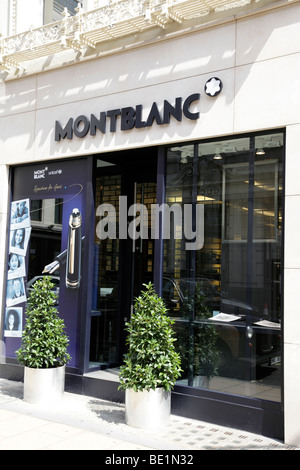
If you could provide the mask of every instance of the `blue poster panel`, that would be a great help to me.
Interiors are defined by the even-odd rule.
[[[15,352],[18,348],[25,321],[26,304],[32,284],[33,276],[30,266],[31,260],[45,259],[44,265],[39,267],[39,272],[34,272],[34,278],[47,274],[52,275],[59,298],[58,307],[60,316],[64,318],[70,342],[72,362],[76,363],[77,348],[76,343],[79,312],[79,303],[81,292],[81,257],[86,223],[85,206],[88,171],[85,157],[74,160],[60,160],[14,168],[12,199],[10,209],[10,218],[8,250],[8,261],[6,283],[6,297],[4,317],[4,333],[6,352],[7,357],[15,357]],[[58,247],[47,250],[49,231],[55,234],[56,227],[52,229],[54,223],[48,214],[60,213]],[[39,218],[39,214],[46,205],[48,209],[43,211],[43,219]]]

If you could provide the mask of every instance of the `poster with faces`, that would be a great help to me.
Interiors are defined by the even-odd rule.
[[[10,233],[10,242],[9,253],[15,253],[20,255],[24,257],[26,256],[29,239],[30,238],[31,228],[16,228],[18,229],[11,230]]]
[[[9,253],[8,262],[8,268],[7,279],[12,279],[20,277],[24,277],[26,276],[25,263],[25,257],[19,254],[12,252]]]
[[[24,200],[15,201],[11,203],[11,230],[14,230],[18,228],[26,228],[30,227],[30,214],[29,199],[22,199]]]
[[[22,324],[23,308],[21,307],[9,307],[11,308],[6,308],[5,319],[4,336],[9,337],[21,337],[22,335]]]
[[[27,298],[26,296],[24,278],[16,278],[7,281],[7,286],[6,303],[7,307],[25,302],[26,302]]]
[[[30,210],[30,202],[29,198],[11,202],[11,218],[9,244],[7,279],[6,307],[12,307],[27,301],[25,282],[26,273],[25,262],[31,231]],[[18,309],[14,308],[14,313],[10,314],[11,326],[14,318],[18,318],[16,312],[21,313]],[[21,324],[19,320],[18,325]],[[13,331],[12,329],[6,331]]]

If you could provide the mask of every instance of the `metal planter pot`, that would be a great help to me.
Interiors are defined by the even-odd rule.
[[[145,429],[155,429],[167,426],[170,422],[171,404],[171,393],[161,388],[156,388],[158,389],[147,391],[140,391],[136,392],[131,389],[126,389],[125,396],[125,423],[133,427]]]
[[[28,402],[36,404],[53,403],[60,401],[63,397],[65,384],[65,365],[60,367],[45,369],[38,369],[25,367],[24,372],[24,400]]]

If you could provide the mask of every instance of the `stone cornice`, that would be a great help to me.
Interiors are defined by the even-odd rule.
[[[292,3],[297,0],[281,1],[265,0],[138,0],[109,0],[107,6],[84,12],[79,3],[75,16],[70,16],[65,8],[62,21],[60,21],[4,38],[0,36],[0,79],[5,80],[43,71],[121,51],[133,47],[138,47],[144,44],[181,34],[191,29],[226,20],[237,14],[256,11],[258,7],[275,7],[283,4]]]

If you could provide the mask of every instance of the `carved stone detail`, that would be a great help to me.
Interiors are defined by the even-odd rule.
[[[18,67],[18,63],[61,52],[65,49],[73,49],[80,52],[85,48],[90,47],[94,48],[99,43],[132,34],[137,34],[152,27],[159,27],[165,29],[169,23],[175,22],[180,23],[190,19],[205,15],[212,11],[219,11],[239,7],[251,2],[251,0],[204,0],[107,0],[107,4],[88,12],[84,12],[79,1],[75,16],[70,16],[65,8],[62,16],[62,20],[45,25],[39,28],[32,28],[28,31],[5,38],[0,38],[0,69],[6,70],[12,67]],[[12,5],[16,5],[16,0],[11,0]],[[95,4],[100,5],[95,0]]]

